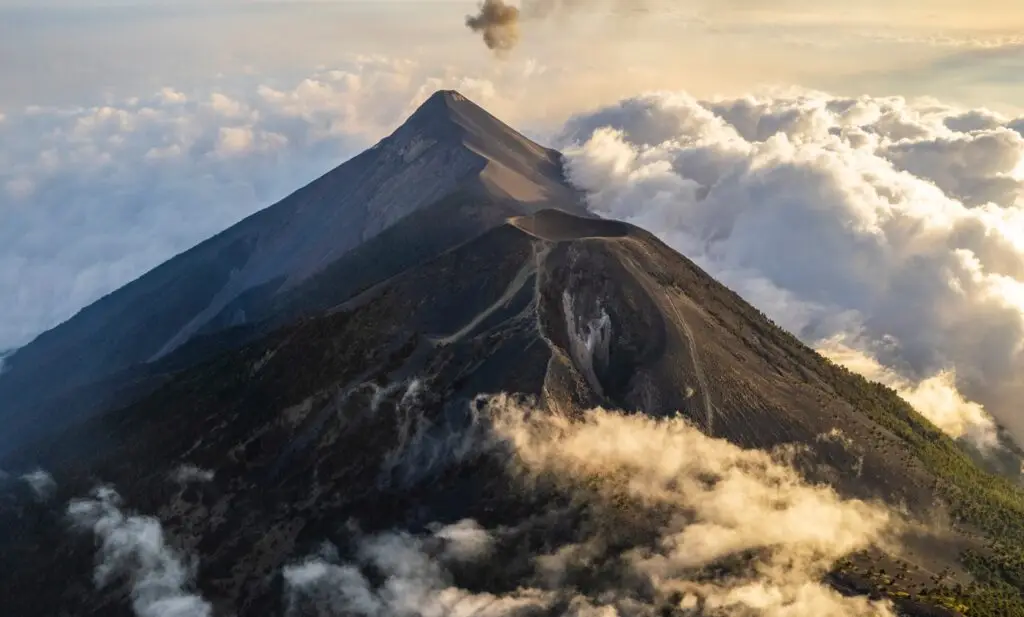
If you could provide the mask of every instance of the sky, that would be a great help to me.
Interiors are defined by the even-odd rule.
[[[1024,420],[1015,413],[1024,371],[1024,162],[1024,83],[1024,5],[1016,0],[774,0],[648,0],[617,11],[616,0],[596,0],[523,25],[519,47],[498,57],[462,24],[477,2],[464,0],[0,0],[0,357],[159,263],[275,201],[381,139],[436,89],[454,87],[530,136],[567,152],[573,181],[589,192],[592,209],[645,225],[820,350],[896,388],[950,433],[990,442],[990,412],[1024,436]]]
[[[968,103],[1009,108],[1024,105],[1021,88],[1009,78],[1019,66],[1019,45],[1024,19],[1024,7],[1012,0],[948,0],[784,1],[767,4],[750,0],[648,0],[646,11],[615,19],[573,17],[571,26],[560,20],[527,30],[524,44],[512,61],[534,58],[579,72],[580,81],[610,97],[638,87],[684,88],[697,95],[738,93],[761,83],[782,83],[861,93],[941,96]],[[0,0],[0,53],[4,83],[0,106],[95,104],[109,99],[144,95],[161,87],[208,87],[215,78],[232,80],[252,73],[268,79],[296,79],[316,67],[340,62],[352,54],[383,53],[399,57],[418,57],[477,71],[492,71],[494,62],[460,26],[463,16],[473,10],[476,0],[322,0],[318,2],[231,0],[200,2],[160,0]],[[598,67],[615,69],[616,79],[608,79]]]

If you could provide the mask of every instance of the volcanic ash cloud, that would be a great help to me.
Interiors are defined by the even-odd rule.
[[[621,19],[628,15],[644,12],[647,7],[645,0],[523,0],[518,6],[502,0],[484,0],[479,6],[477,13],[466,18],[466,26],[474,32],[481,34],[488,48],[502,54],[515,48],[520,41],[521,28],[525,22],[544,20],[557,15],[566,16],[575,19],[590,15],[598,15],[609,9],[615,11],[612,20]]]
[[[481,34],[485,43],[489,49],[500,52],[509,51],[517,45],[520,39],[520,25],[521,13],[518,7],[507,4],[502,0],[485,0],[480,6],[479,13],[466,17],[466,25],[473,31]]]

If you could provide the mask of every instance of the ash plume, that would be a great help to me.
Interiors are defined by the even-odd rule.
[[[520,41],[521,27],[524,22],[546,19],[557,14],[570,15],[591,14],[607,6],[616,7],[616,16],[642,11],[647,3],[643,0],[524,0],[517,6],[502,0],[483,0],[480,4],[477,13],[466,17],[466,26],[472,31],[480,34],[488,48],[500,54],[514,49]]]
[[[478,13],[466,17],[466,26],[473,31],[481,34],[485,43],[489,49],[501,52],[513,49],[519,43],[521,13],[518,7],[507,4],[502,0],[485,0],[480,5]]]
[[[183,485],[194,483],[207,483],[212,482],[215,476],[215,472],[201,468],[192,464],[182,464],[170,473],[170,479],[174,482]]]

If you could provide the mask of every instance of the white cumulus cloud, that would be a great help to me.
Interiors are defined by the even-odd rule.
[[[929,101],[866,97],[846,99],[816,92],[786,91],[757,97],[704,101],[679,93],[653,93],[573,118],[561,137],[572,181],[588,191],[593,211],[632,222],[654,232],[784,326],[823,351],[847,350],[837,357],[895,387],[926,416],[951,435],[967,437],[984,446],[995,441],[990,413],[1024,439],[1024,418],[1017,414],[1024,371],[1024,211],[1020,197],[1024,182],[1024,141],[1014,121],[983,110],[963,111]]]

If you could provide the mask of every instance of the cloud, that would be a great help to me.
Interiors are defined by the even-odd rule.
[[[965,438],[985,452],[999,446],[997,428],[991,416],[987,414],[981,405],[966,400],[956,389],[956,377],[953,371],[942,371],[915,384],[900,375],[893,370],[880,364],[878,360],[861,351],[850,348],[838,341],[822,341],[817,349],[828,358],[872,380],[893,388],[905,400],[910,403],[942,431],[952,436]]]
[[[367,536],[351,530],[353,549],[347,559],[315,557],[285,568],[287,615],[432,616],[441,615],[485,615],[489,617],[553,614],[636,617],[675,608],[703,608],[713,613],[806,616],[892,616],[888,602],[843,596],[820,581],[836,559],[852,552],[885,544],[900,525],[883,506],[841,498],[828,487],[808,485],[791,469],[765,452],[743,450],[723,440],[711,439],[682,419],[658,419],[593,409],[574,422],[501,395],[481,398],[474,407],[489,431],[476,434],[477,455],[498,456],[518,491],[569,495],[576,513],[531,512],[510,525],[488,529],[468,519],[418,535],[396,530]],[[515,590],[484,592],[472,579],[491,581],[487,589]],[[706,568],[718,568],[727,574],[708,578]]]
[[[515,47],[520,37],[519,31],[520,11],[517,6],[507,4],[502,0],[484,0],[480,5],[478,14],[466,17],[466,24],[472,31],[481,33],[484,41],[488,48],[497,51],[506,51]]]
[[[400,532],[386,533],[359,539],[354,563],[333,564],[321,558],[315,558],[285,568],[283,572],[286,598],[286,617],[313,615],[324,617],[335,615],[356,615],[368,617],[415,616],[431,617],[440,615],[494,617],[525,614],[530,610],[546,606],[546,594],[530,589],[502,596],[486,593],[474,593],[452,586],[444,564],[444,556],[430,546],[430,540],[438,538],[447,528],[443,528],[431,538],[421,538]],[[360,568],[374,568],[385,576],[383,584],[373,585]],[[474,521],[464,521],[461,525],[475,525]]]
[[[892,383],[923,413],[951,435],[969,437],[981,446],[994,442],[988,411],[1023,439],[1024,419],[1017,414],[1024,371],[1024,211],[1021,207],[1024,142],[1013,121],[983,110],[964,111],[930,101],[864,97],[848,99],[811,91],[791,90],[741,98],[702,101],[680,93],[653,93],[573,118],[560,138],[572,181],[589,193],[590,208],[603,215],[628,220],[652,231],[807,342],[827,352],[842,344],[841,358],[871,376]]]
[[[182,464],[173,471],[170,475],[172,481],[182,485],[192,483],[208,483],[213,481],[215,474],[213,471],[203,469],[191,464]]]
[[[54,497],[57,491],[57,484],[52,475],[44,470],[38,469],[17,476],[0,468],[0,488],[3,492],[14,487],[15,483],[19,481],[25,485],[35,500],[40,503],[48,502]]]
[[[434,536],[444,542],[443,554],[446,558],[461,562],[473,562],[489,556],[492,551],[493,539],[488,532],[475,521],[468,519],[450,525],[441,527],[434,532]]]
[[[1024,37],[1016,34],[1009,34],[998,32],[975,31],[968,29],[963,29],[945,32],[937,31],[931,34],[923,36],[900,28],[883,29],[858,32],[859,36],[872,41],[882,43],[894,43],[911,46],[920,46],[975,50],[997,50],[1003,48],[1014,48],[1024,44]]]
[[[75,527],[92,532],[99,542],[94,582],[101,589],[122,579],[130,585],[133,612],[139,617],[212,617],[212,607],[202,597],[188,590],[194,571],[166,541],[160,522],[154,518],[125,514],[121,509],[121,498],[112,488],[98,488],[90,498],[73,500],[68,506],[67,513]]]
[[[19,478],[28,485],[36,499],[40,501],[49,501],[55,494],[57,489],[57,485],[52,475],[44,470],[38,469],[23,475]]]

